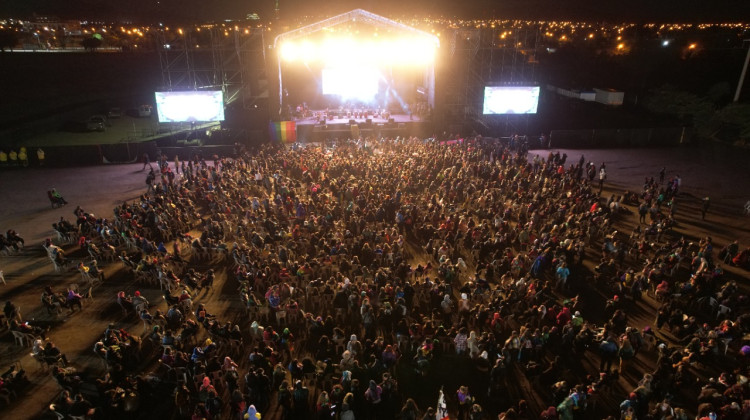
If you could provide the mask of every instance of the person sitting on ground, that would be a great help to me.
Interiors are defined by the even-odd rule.
[[[66,301],[67,305],[72,312],[75,306],[78,306],[79,310],[82,310],[82,305],[81,301],[83,297],[72,288],[67,288],[67,294]]]
[[[63,205],[69,204],[55,188],[52,188],[50,192],[51,196],[59,203]]]
[[[134,308],[132,299],[127,296],[124,291],[119,291],[117,297],[117,302],[125,312],[130,313],[134,311]]]
[[[99,278],[102,282],[105,281],[105,276],[104,271],[99,268],[97,262],[94,258],[91,262],[87,267],[89,270],[90,275]]]
[[[45,346],[43,352],[44,357],[45,361],[49,364],[54,364],[60,361],[63,363],[63,367],[68,366],[68,360],[66,356],[57,348],[53,342],[48,341]]]
[[[30,334],[36,337],[46,338],[46,332],[49,330],[36,326],[30,325],[28,321],[26,322],[19,322],[14,319],[10,321],[10,330],[19,332],[23,334]]]
[[[144,297],[142,296],[140,291],[136,291],[133,296],[132,301],[133,306],[137,309],[147,309],[149,305],[149,304],[148,300]]]
[[[49,313],[53,313],[53,312],[58,314],[62,312],[62,306],[67,306],[66,299],[60,294],[53,292],[51,286],[46,286],[41,296],[41,300],[43,304],[48,310]]]
[[[88,401],[80,393],[75,395],[74,402],[71,408],[69,413],[70,417],[74,417],[89,418],[94,415],[95,409],[93,405]]]
[[[6,301],[6,303],[3,309],[4,314],[7,320],[12,320],[14,319],[19,322],[21,321],[21,317],[20,308],[14,304],[10,301]]]
[[[58,366],[54,368],[52,375],[61,386],[66,389],[72,390],[73,392],[77,392],[78,388],[79,388],[81,383],[81,379],[76,373],[74,369],[68,368],[63,368]]]
[[[16,231],[12,229],[9,229],[6,234],[7,242],[8,242],[17,250],[24,247],[25,243],[24,239],[18,235]]]

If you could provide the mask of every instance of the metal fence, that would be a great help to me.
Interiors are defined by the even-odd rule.
[[[685,127],[661,127],[656,128],[616,129],[591,129],[569,130],[553,130],[550,134],[550,147],[557,148],[624,148],[673,146],[685,143],[689,143],[692,136],[692,130]]]

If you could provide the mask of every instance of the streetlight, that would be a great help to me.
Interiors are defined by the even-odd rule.
[[[750,48],[748,48],[748,52],[740,75],[738,84],[734,98],[733,102],[738,102],[740,97],[741,90],[743,85],[744,79],[746,75],[749,63],[750,63]],[[743,40],[743,46],[745,41],[750,41],[750,39],[745,39],[747,40]]]

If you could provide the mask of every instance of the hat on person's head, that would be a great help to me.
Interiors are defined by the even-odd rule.
[[[574,317],[580,317],[581,315],[580,311],[577,311],[574,313]]]
[[[140,291],[137,291],[133,294],[137,297],[139,297],[141,295]]]

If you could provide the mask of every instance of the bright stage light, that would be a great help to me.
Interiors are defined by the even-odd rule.
[[[323,63],[327,67],[340,65],[353,62],[372,65],[412,66],[426,65],[434,63],[437,46],[435,39],[420,37],[409,37],[390,39],[373,38],[365,40],[352,37],[328,37],[320,41],[314,42],[307,40],[300,42],[286,42],[281,45],[279,52],[281,59],[288,62],[301,61],[309,63],[314,61]]]
[[[281,58],[285,61],[293,61],[298,59],[298,50],[297,45],[291,42],[288,42],[281,45],[279,54]]]
[[[354,65],[331,68],[324,68],[322,71],[322,93],[326,95],[335,95],[345,99],[354,99],[366,102],[372,100],[378,92],[378,82],[380,78],[380,74],[376,69],[363,67]]]

